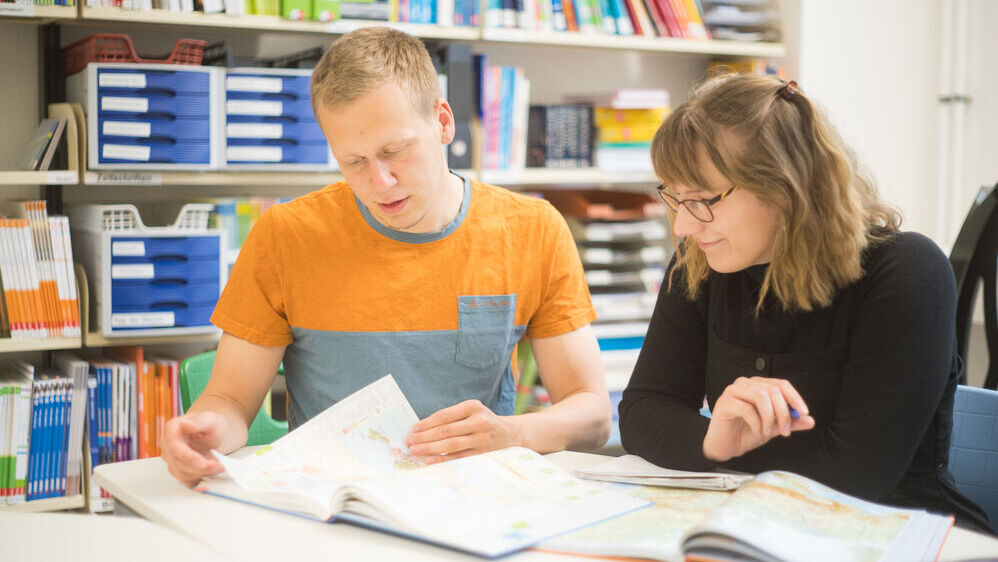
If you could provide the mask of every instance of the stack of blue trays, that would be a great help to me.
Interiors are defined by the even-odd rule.
[[[330,155],[326,141],[314,117],[310,101],[310,71],[266,69],[229,69],[226,74],[225,92],[226,98],[226,164],[271,167],[330,167]]]
[[[97,160],[98,165],[135,164],[148,164],[150,168],[166,165],[199,168],[211,165],[212,145],[211,116],[212,110],[211,91],[212,69],[176,65],[151,65],[96,64]]]

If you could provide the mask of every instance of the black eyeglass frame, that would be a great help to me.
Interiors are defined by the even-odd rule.
[[[678,212],[679,206],[683,205],[693,217],[702,222],[707,223],[714,221],[714,215],[711,207],[715,204],[725,199],[739,187],[733,186],[727,190],[713,197],[707,199],[693,198],[681,200],[666,191],[664,184],[660,184],[655,188],[660,197],[673,212]],[[709,218],[701,218],[694,209],[696,205],[703,205]]]

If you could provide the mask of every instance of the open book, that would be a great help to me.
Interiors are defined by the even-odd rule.
[[[953,518],[930,514],[924,511],[894,508],[869,502],[838,492],[802,476],[787,472],[773,471],[760,474],[734,492],[709,491],[620,484],[602,484],[607,488],[628,493],[638,499],[652,501],[651,507],[554,538],[541,544],[540,549],[595,555],[629,556],[662,560],[731,560],[774,561],[807,560],[816,562],[849,560],[874,562],[935,560],[953,523]]]
[[[202,480],[196,490],[325,521],[346,521],[491,558],[534,545],[544,539],[647,506],[651,502],[579,480],[536,453],[522,448],[511,448],[431,465],[412,455],[402,442],[418,419],[390,374],[353,394],[275,442],[242,459],[218,455],[227,472]]]
[[[574,470],[574,474],[582,478],[601,481],[682,488],[692,488],[710,490],[734,490],[754,478],[749,474],[730,472],[694,472],[668,469],[658,466],[635,455],[624,455],[590,468]]]

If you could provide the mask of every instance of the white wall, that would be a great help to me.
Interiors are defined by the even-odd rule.
[[[904,214],[906,229],[923,232],[942,244],[944,233],[936,231],[936,162],[938,58],[939,34],[936,0],[838,0],[834,2],[819,0],[800,0],[799,82],[804,91],[824,106],[845,138],[871,170],[878,183],[883,197],[899,206]]]

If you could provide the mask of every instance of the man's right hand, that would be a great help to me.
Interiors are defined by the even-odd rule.
[[[224,472],[224,468],[211,452],[211,449],[218,449],[221,444],[228,422],[223,415],[209,411],[189,413],[172,419],[165,424],[162,457],[167,464],[170,473],[181,482],[191,488],[198,483],[203,477]]]

